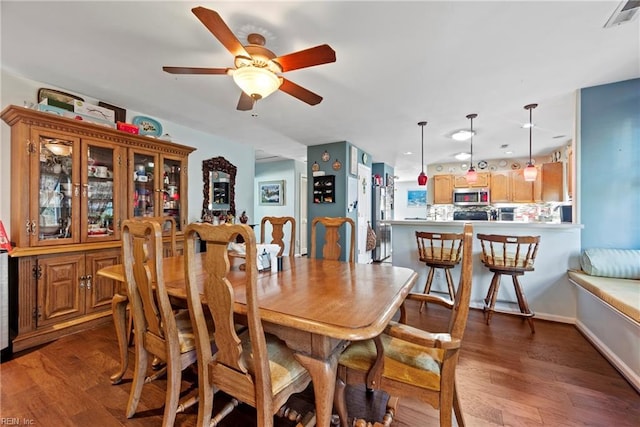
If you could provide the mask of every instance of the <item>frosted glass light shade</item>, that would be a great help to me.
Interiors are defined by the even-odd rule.
[[[265,98],[277,90],[281,84],[280,78],[270,70],[249,65],[237,69],[233,71],[233,78],[235,83],[248,95],[258,99]]]
[[[472,184],[477,182],[478,178],[478,177],[477,173],[473,167],[469,167],[471,168],[467,171],[466,178],[467,183]]]
[[[537,176],[537,169],[533,164],[529,163],[527,167],[525,168],[523,172],[525,182],[526,181],[535,181]]]

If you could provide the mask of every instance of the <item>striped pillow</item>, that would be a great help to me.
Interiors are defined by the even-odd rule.
[[[632,279],[640,279],[640,250],[622,249],[594,248],[584,250],[581,260],[582,270],[593,276]]]

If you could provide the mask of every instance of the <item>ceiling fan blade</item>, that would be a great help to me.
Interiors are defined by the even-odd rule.
[[[190,67],[178,67],[164,66],[162,71],[172,74],[229,74],[232,69],[228,68],[212,68]]]
[[[276,62],[282,67],[283,72],[334,62],[336,61],[335,51],[328,45],[324,44],[315,47],[281,56],[273,59]]]
[[[316,105],[320,103],[324,99],[320,96],[286,79],[282,78],[282,84],[278,89],[310,105]]]
[[[217,12],[203,7],[196,7],[191,10],[196,16],[215,37],[235,56],[244,56],[250,58],[251,57],[240,42],[236,37]]]
[[[243,111],[247,111],[252,110],[254,105],[255,101],[252,97],[248,95],[244,92],[241,92],[237,107],[237,110]]]

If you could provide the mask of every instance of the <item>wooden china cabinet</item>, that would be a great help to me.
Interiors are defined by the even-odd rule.
[[[17,335],[13,341],[13,351],[19,351],[111,319],[111,301],[117,286],[113,281],[97,277],[95,273],[101,268],[121,262],[120,229],[123,219],[134,217],[170,215],[174,217],[179,230],[183,230],[187,220],[187,178],[188,156],[194,148],[143,136],[129,134],[114,129],[17,106],[9,106],[0,115],[11,128],[11,239],[15,246],[11,253],[10,283],[17,301]]]

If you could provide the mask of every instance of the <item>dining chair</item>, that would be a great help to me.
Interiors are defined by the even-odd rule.
[[[223,414],[214,416],[215,423],[211,423],[214,394],[215,390],[221,390],[236,400],[251,405],[257,410],[257,426],[273,426],[273,417],[291,395],[304,390],[311,381],[309,373],[296,359],[292,351],[278,338],[264,332],[258,303],[258,279],[256,239],[252,228],[243,224],[219,226],[203,223],[192,223],[185,229],[185,272],[187,287],[187,301],[191,316],[196,342],[199,391],[198,426],[208,426],[217,424]],[[227,247],[239,235],[244,239],[246,246],[246,266],[243,271],[231,268]],[[238,292],[246,295],[246,321],[248,328],[239,331],[234,321],[235,296]],[[205,322],[205,318],[211,318],[215,327],[214,334],[218,351],[214,355],[208,343],[209,328]],[[197,260],[195,250],[195,239],[202,241],[206,247],[201,260],[203,274],[198,275]],[[240,275],[245,280],[242,288],[233,288],[228,278],[231,275]],[[203,300],[209,310],[203,310]]]
[[[156,222],[160,227],[162,235],[161,243],[162,243],[165,237],[169,235],[169,245],[161,244],[162,251],[161,252],[161,257],[171,257],[180,255],[177,249],[177,228],[175,220],[172,216],[156,216],[154,217],[133,217],[132,220],[139,221],[149,221]],[[129,315],[129,320],[127,332],[129,346],[133,344],[133,317]],[[159,362],[157,359],[154,359],[153,366],[157,367]],[[155,271],[151,272],[152,277],[155,277]],[[149,267],[153,268],[155,264],[151,263]],[[170,298],[173,305],[176,305],[174,301]],[[152,245],[148,250],[154,250]],[[149,256],[153,258],[153,253]]]
[[[340,236],[340,230],[341,226],[348,227],[344,224],[350,224],[349,254],[348,259],[349,262],[355,262],[355,223],[351,218],[345,217],[315,217],[312,221],[311,244],[311,258],[316,258],[316,248],[317,244],[316,231],[318,224],[324,225],[325,230],[325,234],[324,238],[325,242],[322,248],[322,258],[329,260],[339,260],[341,255],[341,245],[339,244]]]
[[[156,379],[166,373],[167,379],[165,404],[162,426],[174,426],[176,414],[197,402],[195,395],[180,402],[182,371],[196,361],[195,343],[188,310],[174,310],[169,300],[165,285],[162,266],[162,234],[158,221],[137,220],[124,220],[122,228],[122,247],[127,290],[133,320],[135,348],[135,368],[126,413],[127,419],[134,416],[141,396],[143,385]],[[166,364],[161,370],[147,377],[149,355],[159,358]]]
[[[423,293],[430,294],[433,279],[436,269],[440,269],[444,270],[446,280],[448,288],[449,297],[453,301],[455,293],[452,276],[450,270],[460,263],[461,258],[463,237],[463,233],[440,233],[419,231],[415,231],[419,260],[425,263],[429,269]],[[420,307],[420,313],[425,304],[421,302]]]
[[[495,305],[500,285],[501,275],[511,276],[520,313],[516,312],[500,310],[500,312],[520,316],[528,321],[531,333],[535,333],[533,318],[535,313],[530,309],[518,277],[524,275],[525,272],[534,271],[534,264],[540,241],[540,236],[522,236],[486,234],[476,234],[481,243],[482,251],[481,262],[494,274],[486,296],[484,300],[487,326],[489,325],[493,314],[496,310]]]
[[[448,328],[446,332],[425,331],[406,324],[406,306],[402,306],[399,322],[391,322],[382,334],[374,339],[351,343],[339,358],[338,377],[336,384],[335,406],[339,416],[342,427],[347,427],[347,412],[345,396],[345,384],[365,384],[368,390],[381,389],[395,397],[408,397],[418,399],[440,410],[440,426],[451,426],[453,408],[458,425],[464,426],[464,420],[459,400],[456,383],[456,367],[468,316],[471,292],[473,267],[472,257],[473,229],[471,224],[466,223],[463,232],[463,251],[459,284],[453,301],[438,296],[427,294],[409,294],[406,299],[439,304],[451,310]]]
[[[283,240],[284,236],[284,226],[288,223],[290,223],[290,231],[289,254],[290,257],[294,256],[295,246],[296,221],[294,217],[284,216],[286,217],[279,217],[267,216],[262,218],[261,223],[260,243],[267,243],[265,240],[266,228],[267,224],[271,226],[271,244],[276,244],[280,245],[281,249],[276,256],[282,256],[285,249],[285,244]]]
[[[132,220],[145,221],[152,221],[157,222],[160,226],[163,238],[167,236],[169,237],[169,245],[167,246],[163,245],[162,257],[171,257],[180,255],[177,248],[177,225],[174,217],[166,215],[168,216],[140,217],[133,217]]]

